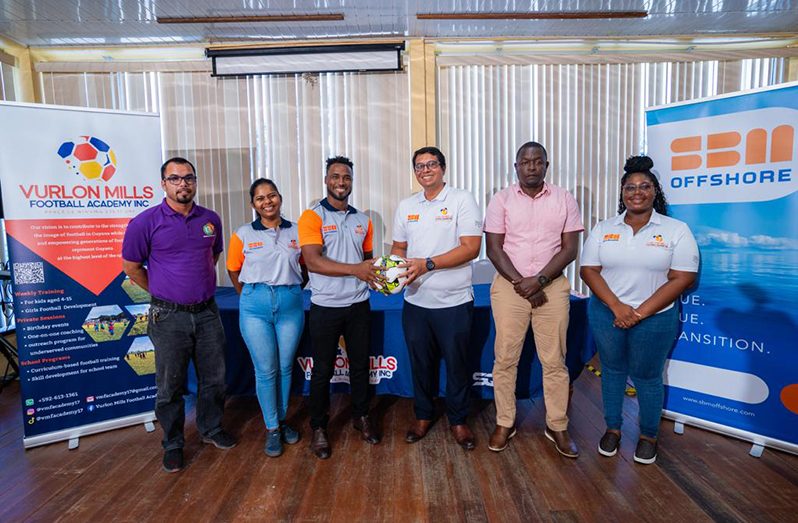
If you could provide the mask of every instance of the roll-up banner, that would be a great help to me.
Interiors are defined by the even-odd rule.
[[[679,422],[696,425],[751,441],[757,447],[767,446],[798,454],[798,191],[798,82],[647,110],[647,145],[669,202],[672,216],[688,223],[699,244],[702,262],[697,286],[681,298],[681,332],[666,368],[665,415]]]
[[[130,218],[160,201],[159,170],[161,159],[161,141],[158,115],[0,102],[0,174],[11,272],[20,366],[22,414],[25,448],[154,420],[154,350],[146,334],[149,295],[126,278],[122,270],[121,247],[125,229]]]

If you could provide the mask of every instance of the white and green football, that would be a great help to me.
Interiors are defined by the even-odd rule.
[[[406,260],[397,255],[385,255],[376,259],[374,263],[374,267],[380,267],[380,275],[384,278],[386,283],[382,285],[377,284],[377,290],[385,295],[396,294],[402,291],[405,285],[407,279],[404,275],[407,269],[398,267],[399,264],[405,263]]]

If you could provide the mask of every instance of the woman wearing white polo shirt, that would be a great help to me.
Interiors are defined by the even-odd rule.
[[[628,158],[625,165],[617,216],[599,223],[591,232],[583,248],[580,275],[593,293],[588,310],[588,317],[598,348],[602,369],[602,395],[607,429],[597,448],[602,456],[615,456],[621,437],[622,406],[627,376],[631,377],[636,387],[639,406],[640,437],[634,456],[636,463],[650,464],[656,460],[658,430],[664,396],[662,376],[665,360],[678,335],[678,308],[674,302],[694,282],[700,262],[696,241],[685,223],[666,216],[667,204],[656,176],[651,171],[654,162],[646,155]]]
[[[306,273],[300,263],[300,251],[297,225],[281,217],[282,197],[273,181],[261,178],[252,183],[250,189],[251,205],[258,215],[257,219],[238,228],[230,240],[227,267],[231,280],[240,297],[240,331],[252,357],[256,380],[256,392],[268,432],[264,452],[271,457],[282,455],[282,443],[294,444],[300,440],[299,432],[284,423],[289,399],[293,361],[304,328],[304,311],[301,285],[306,279]]]

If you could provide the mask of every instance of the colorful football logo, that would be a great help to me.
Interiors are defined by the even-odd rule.
[[[108,144],[98,138],[91,136],[81,136],[78,140],[63,142],[58,150],[58,155],[63,158],[69,171],[82,176],[88,180],[101,179],[107,182],[112,178],[118,168],[115,154]]]

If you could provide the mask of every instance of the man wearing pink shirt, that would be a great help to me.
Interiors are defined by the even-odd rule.
[[[496,427],[489,441],[489,449],[502,452],[515,434],[516,390],[517,369],[527,329],[531,321],[537,352],[542,366],[546,423],[545,436],[552,441],[560,454],[572,458],[578,457],[578,448],[568,434],[567,410],[569,391],[569,374],[565,364],[566,335],[569,319],[570,282],[563,275],[564,268],[576,258],[580,233],[583,229],[577,202],[569,192],[544,181],[549,164],[545,148],[537,142],[526,142],[517,152],[515,166],[518,182],[494,195],[487,208],[485,226],[487,253],[498,272],[491,287],[491,306],[496,327],[495,356],[493,371],[494,392],[497,415]]]

